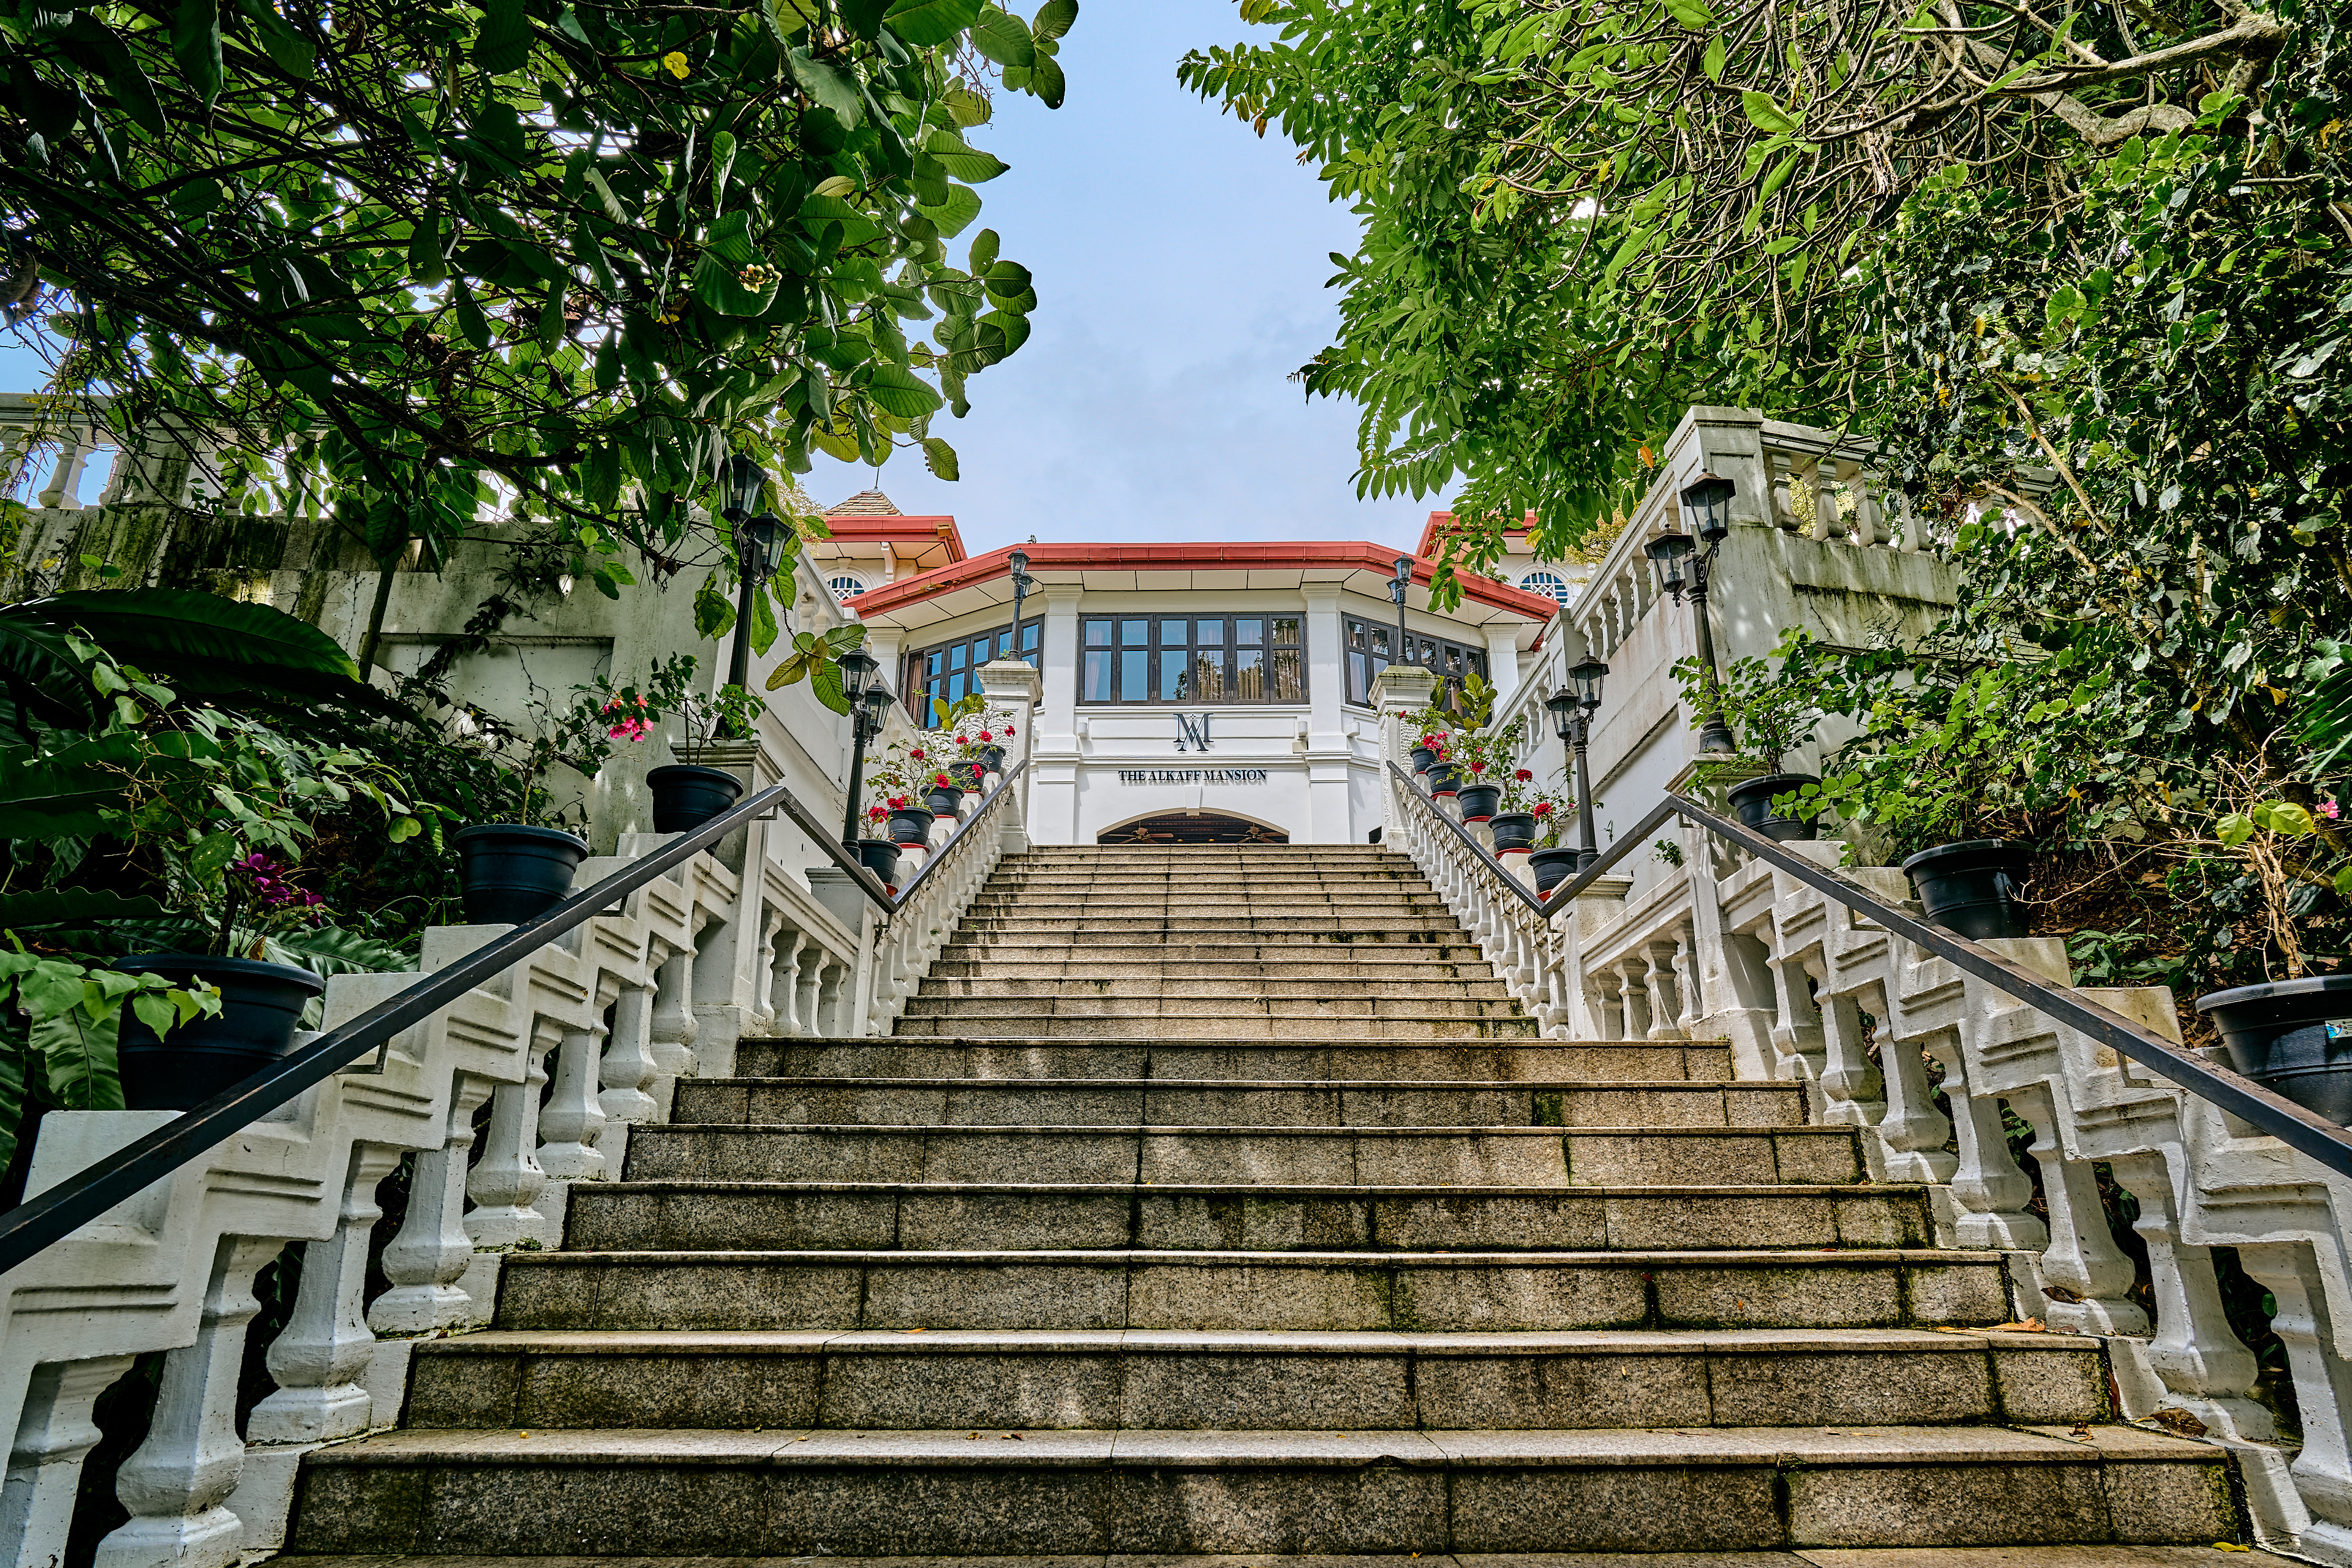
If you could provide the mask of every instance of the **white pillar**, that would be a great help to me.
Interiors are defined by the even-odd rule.
[[[1518,629],[1517,623],[1502,622],[1487,626],[1485,635],[1488,668],[1488,681],[1496,689],[1498,711],[1520,685],[1517,636]]]
[[[1077,843],[1077,764],[1080,748],[1076,730],[1076,709],[1080,694],[1081,660],[1079,612],[1084,591],[1076,584],[1048,584],[1041,590],[1046,601],[1042,633],[1042,706],[1036,710],[1034,749],[1031,753],[1033,781],[1024,814],[1030,840],[1043,844]]]
[[[47,1568],[61,1561],[78,1492],[82,1461],[102,1435],[90,1418],[95,1399],[132,1364],[133,1356],[119,1355],[41,1366],[33,1373],[8,1459],[5,1486],[0,1486],[0,1542],[14,1541],[17,1545],[0,1561],[15,1568]]]
[[[1305,590],[1304,646],[1309,709],[1305,755],[1308,790],[1306,842],[1333,844],[1360,842],[1373,825],[1354,823],[1350,797],[1351,754],[1344,727],[1345,654],[1339,589],[1335,585],[1308,585]]]

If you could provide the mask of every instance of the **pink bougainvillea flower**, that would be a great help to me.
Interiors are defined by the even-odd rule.
[[[2330,800],[2320,804],[2316,810],[2316,815],[2332,819],[2336,818],[2340,813],[2337,802]]]

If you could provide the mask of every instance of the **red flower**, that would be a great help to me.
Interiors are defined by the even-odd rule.
[[[1533,776],[1531,771],[1525,769],[1519,769],[1515,772],[1514,777],[1517,782],[1524,783],[1531,781]]]
[[[1487,765],[1482,762],[1474,762],[1469,764],[1469,770],[1474,776],[1484,773]]]
[[[970,744],[968,736],[961,734],[958,734],[955,739],[960,745],[966,744]]]
[[[945,772],[935,774],[934,783],[935,787],[949,788],[955,787],[950,777]]]
[[[906,809],[908,805],[908,798],[902,795],[888,797],[887,803],[889,808],[894,811]]]
[[[1550,815],[1553,807],[1550,802],[1539,802],[1533,807],[1533,815],[1539,817]]]
[[[926,757],[926,752],[921,749],[912,749],[908,754],[913,760],[921,761]]]

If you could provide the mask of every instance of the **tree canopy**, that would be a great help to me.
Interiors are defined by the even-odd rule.
[[[981,185],[1007,166],[970,142],[1004,89],[1062,102],[1058,42],[1076,17],[1076,0],[1046,0],[1026,21],[985,0],[746,0],[694,6],[556,0],[126,0],[55,10],[27,2],[0,10],[0,216],[6,250],[0,296],[13,322],[44,319],[66,342],[58,390],[109,395],[114,429],[217,439],[230,499],[249,510],[330,508],[385,563],[419,540],[431,564],[491,509],[552,524],[583,551],[593,580],[609,594],[630,578],[618,544],[635,543],[658,568],[677,565],[686,508],[733,449],[805,472],[813,450],[870,464],[918,443],[932,470],[952,479],[957,458],[930,425],[942,405],[964,413],[968,378],[1022,345],[1035,297],[1029,274],[977,223]]]

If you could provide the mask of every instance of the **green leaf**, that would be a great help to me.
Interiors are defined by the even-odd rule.
[[[2216,825],[2218,837],[2224,846],[2234,847],[2249,840],[2257,829],[2257,825],[2251,816],[2241,813],[2231,813],[2221,818]]]
[[[117,1040],[121,1014],[119,1003],[107,1007],[102,1016],[92,1017],[87,1009],[78,1007],[36,1022],[29,1039],[45,1069],[49,1095],[56,1103],[67,1110],[119,1110],[124,1108],[117,1061]]]
[[[289,25],[272,9],[271,0],[237,0],[238,7],[260,37],[264,50],[282,71],[299,79],[309,80],[314,75],[316,48],[312,40]]]
[[[1780,107],[1769,94],[1754,89],[1746,89],[1741,92],[1742,107],[1748,120],[1758,128],[1773,134],[1796,134],[1801,128],[1801,121]]]
[[[764,591],[752,595],[749,645],[755,655],[764,657],[777,637],[779,627],[774,609],[768,594]]]
[[[927,468],[937,478],[948,481],[957,480],[960,477],[957,457],[950,444],[940,437],[925,437],[921,443]]]
[[[1702,68],[1706,75],[1713,81],[1720,83],[1725,64],[1727,46],[1725,38],[1719,34],[1710,39],[1702,59]]]
[[[990,7],[971,27],[972,47],[985,58],[1002,67],[1030,68],[1037,58],[1030,27],[1001,10]]]
[[[1706,32],[1716,25],[1717,17],[1702,0],[1664,0],[1665,8],[1675,20],[1687,29],[1696,32]]]
[[[349,704],[393,717],[407,712],[387,696],[359,681],[356,661],[327,633],[269,605],[243,602],[192,589],[78,590],[0,607],[0,647],[13,630],[29,625],[58,633],[76,628],[120,662],[168,677],[175,691],[230,705],[252,698]]]
[[[718,589],[714,576],[706,579],[697,593],[693,605],[696,628],[698,637],[706,640],[719,638],[731,630],[737,613],[733,603]]]
[[[813,58],[805,48],[793,48],[787,53],[787,62],[793,78],[811,101],[831,112],[845,128],[856,129],[863,116],[863,98],[854,79],[831,64]]]
[[[885,15],[884,20],[904,42],[922,48],[948,43],[973,24],[982,10],[982,0],[895,0]]]
[[[936,226],[942,237],[954,237],[980,215],[982,204],[976,193],[962,184],[950,184],[947,202],[939,205],[918,205],[917,211]]]
[[[706,250],[698,261],[691,281],[691,289],[696,298],[719,314],[735,317],[757,317],[765,311],[775,297],[777,283],[772,280],[757,288],[746,286],[741,279],[741,269],[724,261],[716,251]]]
[[[932,130],[925,143],[925,151],[934,157],[950,176],[972,184],[984,183],[1006,172],[1009,166],[988,153],[971,148],[952,132],[942,128]]]
[[[851,704],[845,690],[841,668],[837,660],[819,658],[812,661],[809,674],[813,692],[826,708],[836,713],[845,714],[850,711]]]
[[[1058,109],[1065,100],[1066,88],[1066,76],[1056,60],[1040,54],[1032,66],[1028,89],[1050,109]]]
[[[740,210],[726,215],[713,222],[706,235],[704,242],[708,250],[738,268],[752,265],[761,258],[748,237],[749,214]]]
[[[505,75],[520,68],[528,58],[532,34],[525,0],[480,0],[484,15],[471,54],[475,66],[488,76]]]
[[[224,81],[219,0],[180,0],[173,15],[172,50],[187,82],[206,107],[210,107],[218,95]]]
[[[487,351],[491,340],[487,320],[464,279],[459,278],[452,286],[452,304],[460,332],[477,350]]]
[[[1076,19],[1079,13],[1078,0],[1047,0],[1037,12],[1033,24],[1033,31],[1035,37],[1042,38],[1059,38],[1066,34]]]
[[[982,277],[998,258],[1001,240],[993,229],[984,229],[976,236],[970,247],[967,265],[969,272],[975,278]]]
[[[89,12],[77,12],[62,33],[63,38],[87,51],[97,62],[99,76],[125,115],[160,139],[165,134],[165,122],[151,80],[118,37]]]
[[[906,368],[886,360],[877,363],[866,392],[876,405],[899,418],[914,419],[937,409],[942,401],[937,392]]]

